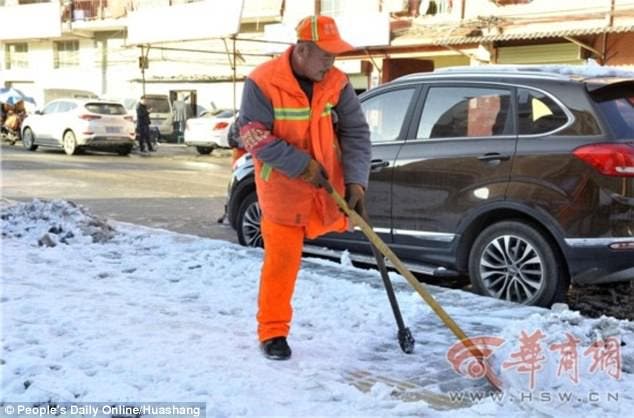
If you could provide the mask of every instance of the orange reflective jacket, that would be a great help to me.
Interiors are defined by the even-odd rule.
[[[323,166],[333,187],[340,193],[344,194],[343,168],[338,140],[335,134],[331,117],[331,110],[338,103],[340,94],[348,81],[345,74],[335,68],[328,71],[323,80],[314,83],[312,101],[312,106],[292,72],[290,61],[291,47],[283,55],[256,68],[249,76],[272,103],[274,118],[272,134],[277,137],[308,153]],[[348,224],[342,221],[343,215],[333,200],[324,189],[319,189],[307,182],[298,178],[291,178],[255,158],[256,187],[262,216],[273,222],[287,225],[306,226],[312,209],[320,217],[325,227],[337,223],[345,228]]]

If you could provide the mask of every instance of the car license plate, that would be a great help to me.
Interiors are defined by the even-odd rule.
[[[116,133],[120,133],[121,129],[120,127],[106,127],[106,133],[111,133],[109,134]]]

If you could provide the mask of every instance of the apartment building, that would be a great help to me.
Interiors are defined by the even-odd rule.
[[[407,73],[457,65],[483,65],[489,63],[528,64],[578,64],[591,58],[602,65],[634,66],[634,12],[634,0],[442,0],[232,0],[0,0],[0,86],[15,86],[34,96],[39,104],[62,94],[95,94],[114,98],[137,97],[143,93],[175,94],[193,92],[202,106],[232,107],[239,100],[241,81],[257,64],[280,52],[293,42],[293,28],[301,17],[315,13],[331,15],[337,19],[342,33],[357,49],[339,58],[336,64],[348,73],[353,84],[360,91]]]
[[[630,46],[634,41],[634,0],[556,0],[439,0],[408,1],[411,6],[419,6],[409,11],[416,16],[401,22],[400,27],[392,32],[393,38],[389,49],[390,57],[411,57],[420,60],[430,60],[437,67],[446,63],[446,56],[438,61],[436,54],[442,56],[448,49],[462,55],[461,62],[473,65],[490,63],[507,64],[581,64],[591,58],[601,65],[634,67],[634,51]],[[383,74],[389,79],[391,74]]]

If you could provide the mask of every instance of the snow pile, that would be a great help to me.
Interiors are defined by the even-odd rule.
[[[606,66],[601,66],[596,63],[590,63],[585,65],[547,65],[539,66],[543,72],[544,71],[558,73],[564,75],[576,75],[591,78],[616,77],[627,78],[634,78],[634,72],[618,68]]]
[[[496,64],[477,67],[467,66],[460,66],[443,68],[435,71],[441,73],[448,73],[470,71],[474,71],[485,72],[489,71],[494,72],[506,71],[510,72],[533,71],[537,73],[551,73],[588,78],[616,77],[621,78],[634,78],[634,71],[626,70],[617,67],[603,66],[591,62],[585,65],[562,65],[558,64],[544,65],[528,65],[506,64]]]
[[[556,304],[549,312],[532,314],[523,320],[514,321],[506,326],[499,335],[505,342],[492,356],[491,365],[501,379],[505,395],[503,404],[512,404],[523,410],[531,410],[552,414],[553,409],[566,416],[578,414],[615,415],[624,412],[623,402],[628,393],[623,389],[634,384],[634,322],[606,317],[594,319],[582,317],[577,311],[570,311],[566,304]]]
[[[107,221],[92,214],[85,208],[70,201],[54,200],[50,201],[35,199],[30,202],[20,203],[2,208],[0,218],[2,222],[2,237],[24,239],[30,242],[35,242],[41,246],[53,247],[60,243],[64,244],[79,243],[100,243],[109,241],[114,237],[115,231],[113,227],[109,225]]]

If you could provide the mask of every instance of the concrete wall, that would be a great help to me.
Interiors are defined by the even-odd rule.
[[[98,89],[101,77],[99,56],[94,40],[86,39],[79,39],[79,67],[54,69],[54,41],[44,41],[28,42],[28,68],[20,69],[3,70],[0,76],[0,85],[15,85],[28,86],[28,90],[24,93],[33,96],[39,106],[43,104],[44,98],[44,89],[56,88],[61,89],[77,89],[93,91],[98,94]],[[4,52],[4,43],[0,46]]]
[[[631,47],[634,45],[634,33],[627,33],[625,34],[609,34],[607,40],[607,57],[606,65],[617,66],[626,66],[634,70],[634,48]],[[603,49],[603,41],[601,36],[595,43],[593,47],[601,52]]]
[[[38,108],[44,106],[44,89],[66,89],[87,90],[104,97],[113,98],[138,98],[142,93],[141,72],[138,66],[139,48],[126,47],[123,38],[102,36],[96,40],[86,39],[79,39],[79,67],[54,69],[54,41],[28,41],[28,68],[22,68],[0,71],[0,86],[13,85],[21,89],[36,100]],[[169,82],[182,76],[221,76],[230,77],[232,73],[225,56],[172,52],[150,51],[150,66],[146,73],[146,93],[168,94],[170,90],[196,90],[198,95],[198,104],[209,108],[212,101],[220,108],[232,108],[234,101],[233,83],[229,82]],[[236,95],[238,106],[240,100],[242,83],[238,83]],[[252,67],[241,67],[239,74],[247,74]],[[0,60],[4,69],[4,54],[0,54]],[[0,42],[0,50],[4,52],[4,44]],[[151,81],[161,79],[166,81]]]

